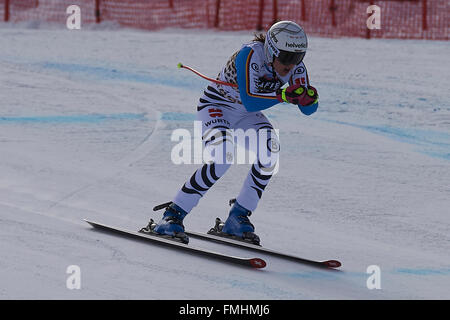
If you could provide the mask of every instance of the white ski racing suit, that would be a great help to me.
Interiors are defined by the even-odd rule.
[[[236,200],[241,206],[251,211],[255,210],[264,190],[275,171],[278,163],[279,143],[278,138],[270,122],[261,111],[279,103],[276,97],[276,90],[286,84],[300,84],[308,86],[309,82],[306,69],[302,61],[297,65],[285,76],[279,76],[265,59],[263,42],[256,41],[243,45],[239,51],[232,55],[216,79],[231,84],[237,84],[237,87],[213,83],[208,85],[199,101],[197,109],[197,120],[202,121],[202,138],[204,147],[221,152],[212,151],[213,157],[212,161],[206,163],[194,173],[178,192],[172,201],[188,213],[198,204],[200,199],[229,168],[235,158],[235,144],[240,142],[234,135],[237,129],[241,129],[246,132],[250,129],[257,133],[264,129],[268,134],[256,134],[256,160],[252,165]],[[317,110],[318,102],[312,105],[298,108],[308,116]],[[271,161],[262,161],[261,154],[267,155],[266,159]],[[244,143],[244,147],[248,149],[250,144]]]

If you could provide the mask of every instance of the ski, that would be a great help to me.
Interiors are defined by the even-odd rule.
[[[189,236],[203,240],[207,240],[242,248],[249,249],[254,251],[263,253],[300,263],[318,267],[334,269],[342,266],[341,262],[334,260],[328,260],[322,261],[312,260],[273,250],[260,246],[258,240],[258,244],[251,243],[252,239],[248,239],[248,241],[242,240],[237,240],[231,236],[229,236],[222,232],[223,223],[220,218],[216,218],[215,226],[208,231],[208,233],[201,233],[193,231],[185,231],[182,236]],[[155,206],[152,210],[157,211],[168,207],[172,202],[168,202]],[[148,227],[147,225],[147,229],[151,229],[152,220],[151,219]],[[235,199],[230,199],[230,207],[235,201]]]
[[[266,262],[260,258],[246,258],[229,255],[216,252],[182,243],[174,240],[170,240],[153,234],[145,234],[137,231],[133,231],[100,223],[84,219],[85,223],[86,222],[96,229],[138,240],[149,242],[182,251],[190,252],[200,256],[207,257],[227,262],[245,266],[255,268],[263,268],[266,266]]]
[[[235,240],[224,236],[217,232],[214,234],[194,232],[195,231],[186,231],[185,233],[189,236],[200,239],[212,241],[233,246],[252,250],[258,252],[267,254],[281,258],[313,266],[333,269],[338,268],[342,265],[340,261],[334,260],[328,260],[322,261],[312,260],[277,251],[277,250],[268,249],[261,246],[238,240]],[[216,220],[216,227],[220,223],[222,223],[218,217]],[[214,232],[215,227],[208,232]]]

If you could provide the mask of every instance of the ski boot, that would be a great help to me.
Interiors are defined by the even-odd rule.
[[[230,200],[230,205],[233,205],[229,213],[229,216],[224,224],[219,218],[216,219],[216,223],[215,227],[211,229],[208,233],[233,239],[257,245],[260,245],[260,239],[254,232],[255,228],[248,218],[251,214],[251,212],[243,207],[234,199]]]
[[[188,244],[189,240],[188,236],[184,233],[185,229],[183,223],[183,219],[188,213],[173,202],[169,202],[157,206],[152,209],[155,211],[165,208],[166,209],[160,222],[157,224],[151,219],[147,227],[141,229],[140,232],[150,234],[155,234],[161,236],[187,244]]]

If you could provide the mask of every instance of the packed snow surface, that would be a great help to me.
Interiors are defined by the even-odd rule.
[[[311,259],[339,259],[343,264],[339,271],[327,271],[240,249],[191,239],[192,245],[240,256],[264,258],[268,264],[265,269],[253,270],[95,231],[82,218],[138,230],[152,218],[159,220],[162,212],[152,212],[153,206],[170,200],[199,164],[173,164],[170,153],[178,142],[170,139],[175,129],[193,130],[197,101],[208,82],[176,66],[179,61],[214,78],[231,55],[253,36],[252,32],[221,32],[190,30],[139,31],[104,27],[73,30],[25,25],[0,24],[0,299],[446,299],[450,299],[450,42],[424,41],[308,38],[310,46],[305,61],[311,82],[321,95],[318,113],[305,117],[294,105],[280,104],[264,112],[280,133],[281,150],[279,172],[273,177],[251,219],[264,246]],[[186,229],[207,232],[217,216],[226,219],[229,200],[237,195],[251,165],[234,165],[184,220]],[[80,289],[68,289],[72,265],[80,267]],[[378,266],[381,289],[369,289],[373,276],[370,266]]]

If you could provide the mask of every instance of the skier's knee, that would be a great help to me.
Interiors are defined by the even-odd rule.
[[[277,165],[279,158],[280,145],[279,140],[277,135],[273,130],[268,135],[266,139],[264,139],[265,143],[260,149],[259,147],[258,157],[259,163],[264,167],[268,168],[273,168]]]

